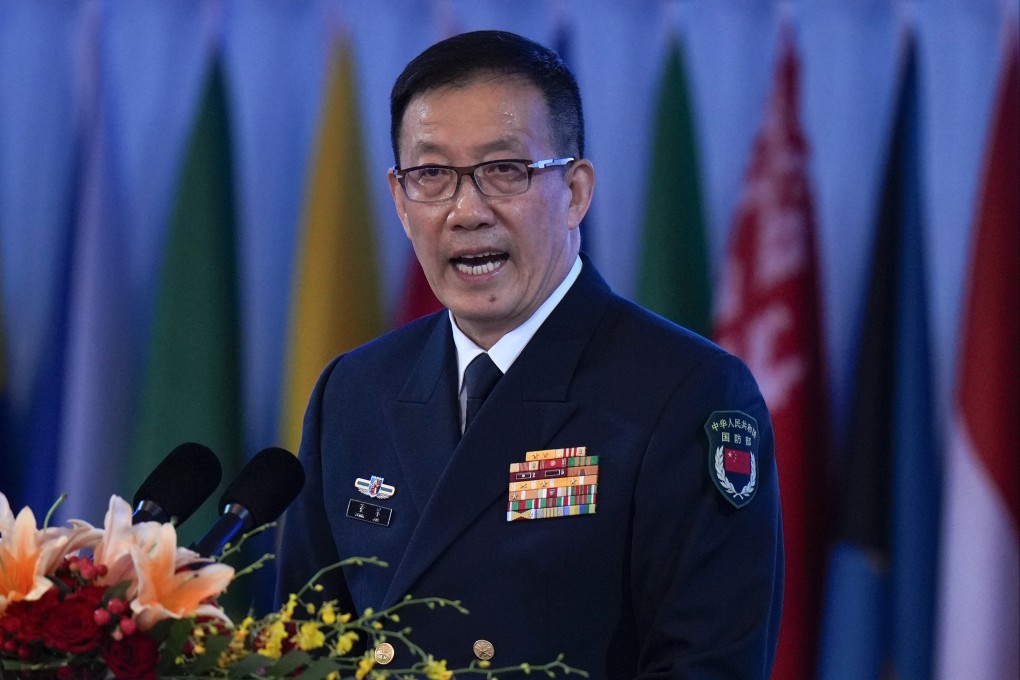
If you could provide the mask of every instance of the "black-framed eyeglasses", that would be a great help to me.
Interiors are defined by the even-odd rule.
[[[430,203],[445,201],[451,199],[456,195],[463,177],[469,175],[480,193],[489,197],[506,197],[524,193],[529,189],[533,171],[568,165],[576,159],[570,157],[533,161],[525,159],[506,159],[487,161],[469,166],[451,166],[431,164],[402,169],[396,166],[391,169],[402,187],[407,198],[413,202]]]

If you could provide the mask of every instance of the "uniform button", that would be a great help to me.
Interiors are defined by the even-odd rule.
[[[376,662],[382,665],[387,665],[393,660],[394,654],[394,647],[389,643],[385,642],[380,644],[375,648],[374,655]]]
[[[479,660],[489,660],[493,658],[494,654],[494,646],[488,641],[483,639],[475,642],[473,648],[474,653]]]

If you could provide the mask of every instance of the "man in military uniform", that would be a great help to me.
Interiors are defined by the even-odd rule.
[[[597,678],[768,678],[779,629],[783,575],[780,509],[772,429],[761,394],[745,365],[710,342],[615,295],[580,249],[579,226],[591,202],[596,171],[585,157],[581,101],[575,79],[552,51],[514,34],[483,30],[446,39],[417,56],[396,80],[391,100],[394,165],[387,176],[397,212],[442,310],[336,358],[323,372],[309,403],[300,454],[309,476],[305,491],[288,514],[281,555],[279,591],[293,592],[321,567],[351,556],[379,556],[389,568],[351,567],[327,576],[325,594],[355,612],[392,606],[408,594],[459,599],[470,615],[444,609],[400,612],[417,645],[457,666],[488,657],[495,666],[551,660],[558,655]],[[400,664],[400,644],[383,651]]]

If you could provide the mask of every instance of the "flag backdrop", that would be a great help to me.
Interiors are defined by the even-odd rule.
[[[409,253],[405,269],[405,277],[395,324],[399,326],[418,318],[442,309],[442,305],[435,296],[428,282],[417,258],[412,249]]]
[[[136,489],[152,469],[176,446],[193,440],[210,447],[222,462],[225,484],[235,476],[241,465],[241,433],[240,368],[243,350],[239,337],[235,219],[230,137],[225,82],[218,60],[214,59],[208,73],[205,89],[184,159],[171,217],[158,288],[141,398],[136,444],[128,468],[128,488]],[[214,523],[219,499],[219,491],[184,525],[179,542],[185,546]]]
[[[560,11],[556,20],[551,47],[572,72],[576,73],[576,65],[573,61],[573,30],[572,23],[566,12]],[[589,210],[579,227],[582,241],[581,249],[597,264],[599,260],[596,256],[597,247],[593,211]]]
[[[183,133],[195,119],[193,65],[205,62],[206,3],[185,3],[168,12],[160,3],[88,3],[102,6],[103,66],[101,125],[81,126],[79,82],[84,12],[48,3],[0,3],[0,241],[7,370],[0,389],[12,413],[0,458],[0,488],[16,507],[29,503],[40,517],[61,490],[72,494],[61,514],[101,520],[82,506],[87,494],[106,496],[92,481],[119,479],[121,492],[133,490],[117,463],[116,438],[130,439],[129,454],[136,455],[139,406],[145,400],[150,427],[159,425],[151,370],[147,397],[141,395],[155,272],[156,252],[171,243],[179,263],[182,236],[168,237],[169,212],[163,204],[179,181],[187,144]],[[996,260],[1016,252],[1017,110],[1014,74],[994,116],[987,115],[999,64],[1001,30],[1016,28],[1015,2],[933,3],[920,27],[928,73],[939,78],[924,98],[928,230],[916,246],[928,249],[941,376],[957,361],[955,378],[938,383],[955,412],[940,414],[931,431],[952,431],[943,519],[940,678],[1018,678],[1018,566],[1016,453],[988,438],[1013,432],[1016,411],[1014,353],[992,363],[988,341],[1016,348],[1016,297],[1001,305],[988,290],[994,282],[1017,282],[1016,262]],[[511,22],[529,35],[548,38],[575,65],[585,98],[589,134],[604,185],[592,213],[618,236],[619,249],[599,261],[605,277],[627,295],[636,291],[648,161],[634,158],[634,135],[649,136],[662,76],[657,63],[673,36],[660,14],[607,0],[563,4],[563,15],[486,0],[467,4],[435,1],[447,22],[441,31],[429,30],[427,19],[386,3],[343,13],[359,52],[368,163],[387,159],[386,98],[394,75],[434,38],[487,22]],[[241,269],[260,272],[244,278],[246,309],[255,309],[230,351],[239,359],[249,333],[284,317],[285,295],[261,296],[267,287],[297,296],[299,260],[251,257],[308,238],[292,231],[308,208],[309,146],[253,143],[282,129],[303,142],[323,122],[318,103],[332,79],[318,77],[329,55],[317,30],[334,11],[319,2],[234,4],[222,17],[228,41],[237,178],[266,177],[281,186],[276,229],[259,227],[264,204],[239,185],[243,241]],[[803,98],[819,221],[835,386],[843,402],[849,329],[854,328],[858,254],[871,238],[871,189],[882,169],[870,152],[883,147],[892,116],[889,66],[896,56],[888,37],[896,8],[822,6],[820,14],[800,23],[805,71]],[[744,2],[742,9],[700,3],[678,14],[685,38],[679,74],[689,80],[704,116],[697,131],[706,224],[725,228],[741,181],[744,131],[757,122],[771,58],[775,9]],[[396,282],[387,310],[396,311],[407,252],[383,185],[374,184],[381,250],[401,250],[380,273]],[[270,353],[247,364],[246,391],[272,389],[272,404],[286,401],[278,369],[288,358],[274,340]],[[274,61],[299,74],[287,94],[307,103],[282,113],[259,100]],[[205,386],[160,408],[168,424],[210,394]],[[864,627],[844,626],[842,642],[857,650],[862,632],[875,629],[892,641],[892,626],[869,617]],[[134,464],[136,483],[183,435],[150,447]],[[427,304],[408,318],[438,307],[412,254],[406,261]],[[195,237],[187,267],[198,272],[214,254]],[[843,553],[843,559],[868,554],[865,566],[893,563],[892,550]],[[859,579],[844,602],[865,608],[867,579]],[[795,614],[789,591],[781,648],[785,650]],[[270,20],[278,40],[255,39],[252,28]],[[565,14],[573,31],[568,49],[554,31]],[[266,415],[274,432],[283,409],[257,414],[247,404],[248,422]],[[174,358],[184,368],[213,356],[204,351]],[[206,304],[218,304],[227,276],[221,271]],[[839,447],[870,430],[839,428]],[[973,259],[965,292],[958,291],[956,272]],[[829,31],[824,17],[846,20],[853,31]],[[893,470],[892,443],[875,467]],[[134,400],[122,393],[135,361]],[[1009,427],[988,429],[996,406]],[[969,187],[983,180],[983,191],[971,206]],[[157,334],[169,336],[175,325],[163,318]],[[171,355],[172,339],[149,353]],[[955,327],[956,301],[969,310]],[[1015,45],[1003,70],[1016,71]],[[788,534],[793,533],[792,503],[787,499]],[[980,178],[974,161],[987,146]],[[162,283],[160,317],[170,295]],[[120,257],[128,257],[129,273],[118,272]],[[184,527],[189,531],[205,529],[197,518]],[[117,329],[133,325],[133,342]],[[879,595],[893,603],[888,581]],[[214,335],[204,320],[197,336]],[[282,341],[282,322],[270,332]],[[927,491],[926,476],[914,482]]]
[[[906,38],[891,146],[886,167],[879,218],[874,236],[870,277],[859,331],[850,421],[845,438],[847,458],[838,478],[840,509],[827,584],[820,675],[826,680],[928,679],[932,673],[934,616],[941,461],[933,416],[928,330],[924,239],[919,165],[918,76],[913,38]]]
[[[3,292],[3,286],[0,284],[0,479],[8,478],[7,464],[9,457],[9,447],[10,425],[8,413],[7,357],[6,346],[6,333],[4,317]],[[0,263],[2,263],[2,253],[0,253]],[[0,492],[4,492],[4,488],[0,488]]]
[[[945,680],[960,678],[1010,679],[1020,677],[1020,463],[1016,424],[1020,408],[1020,227],[1020,80],[1018,69],[1017,35],[1013,33],[1005,58],[993,120],[987,142],[983,178],[973,235],[969,283],[965,295],[952,432],[947,457],[946,501],[942,552],[944,563],[940,587],[938,678]]]
[[[399,326],[418,318],[442,309],[443,305],[436,297],[412,248],[408,253],[404,269],[403,282],[399,296],[394,325]],[[432,3],[432,18],[436,25],[440,40],[461,32],[462,28],[453,12],[453,6],[443,0],[437,0]]]
[[[762,390],[774,424],[782,503],[786,574],[782,624],[774,676],[786,680],[813,680],[826,543],[830,445],[816,254],[815,219],[808,173],[808,147],[799,123],[799,64],[790,30],[783,30],[772,92],[756,139],[744,191],[730,238],[715,317],[715,335],[721,345],[747,362]]]
[[[705,246],[697,146],[681,44],[676,39],[669,45],[660,85],[650,168],[646,210],[644,219],[637,300],[653,311],[706,337],[711,331],[710,311],[711,301],[708,272],[708,256]]]
[[[77,245],[72,255],[66,375],[63,387],[65,408],[60,443],[59,488],[69,496],[59,513],[61,518],[83,518],[95,523],[101,522],[112,494],[124,495],[131,492],[123,487],[121,477],[131,446],[130,436],[137,398],[141,344],[138,292],[128,277],[127,226],[118,214],[109,114],[100,80],[99,5],[92,4],[84,57],[81,61],[84,109],[82,141],[84,160],[79,182],[76,223]]]
[[[43,517],[62,493],[52,472],[57,468],[64,406],[64,376],[67,354],[67,328],[69,309],[70,263],[75,247],[74,229],[68,228],[56,256],[61,264],[56,270],[56,283],[49,305],[43,299],[39,303],[48,307],[46,329],[41,340],[42,346],[26,403],[10,404],[9,455],[5,456],[3,475],[4,491],[13,507],[30,506],[39,518]],[[80,177],[82,162],[80,142],[76,147],[74,179]],[[65,218],[68,227],[74,223],[75,200],[71,200]]]
[[[377,336],[383,327],[374,238],[375,224],[370,207],[352,56],[345,42],[335,44],[329,81],[323,102],[319,134],[309,178],[292,302],[287,362],[283,372],[284,390],[281,438],[285,447],[296,452],[300,443],[303,414],[318,375],[331,358]]]

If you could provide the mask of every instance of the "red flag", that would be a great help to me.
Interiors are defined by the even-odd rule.
[[[1020,524],[1020,461],[1015,433],[1001,424],[1015,420],[1020,410],[1018,394],[1018,350],[1020,343],[1017,314],[1020,307],[1018,254],[1020,250],[1020,226],[1018,222],[1020,194],[1016,179],[1020,176],[1020,145],[1018,141],[1018,109],[1017,60],[1014,52],[1001,96],[994,138],[990,145],[985,187],[977,223],[977,236],[962,356],[965,360],[959,383],[959,404],[981,463],[985,467],[1015,525]]]
[[[963,327],[959,353],[954,425],[947,456],[937,664],[938,678],[1020,678],[1020,454],[1017,447],[1017,415],[1020,411],[1020,204],[1017,180],[1020,175],[1020,81],[1016,33],[1006,54],[996,108],[986,148],[984,175],[976,219],[969,281],[962,314]]]
[[[751,460],[750,453],[746,451],[731,449],[727,448],[724,452],[725,456],[725,471],[748,475],[751,475]]]
[[[807,680],[814,677],[828,523],[824,517],[828,441],[827,394],[824,382],[815,243],[815,222],[807,174],[808,148],[800,126],[797,109],[799,64],[790,30],[782,30],[772,95],[756,138],[746,184],[733,229],[714,317],[715,335],[720,344],[746,362],[759,383],[773,419],[783,512],[787,583],[796,584],[784,594],[783,619],[774,676],[786,680]]]
[[[442,309],[443,306],[435,296],[413,251],[408,259],[404,286],[396,321],[396,325],[402,325],[418,318]]]

